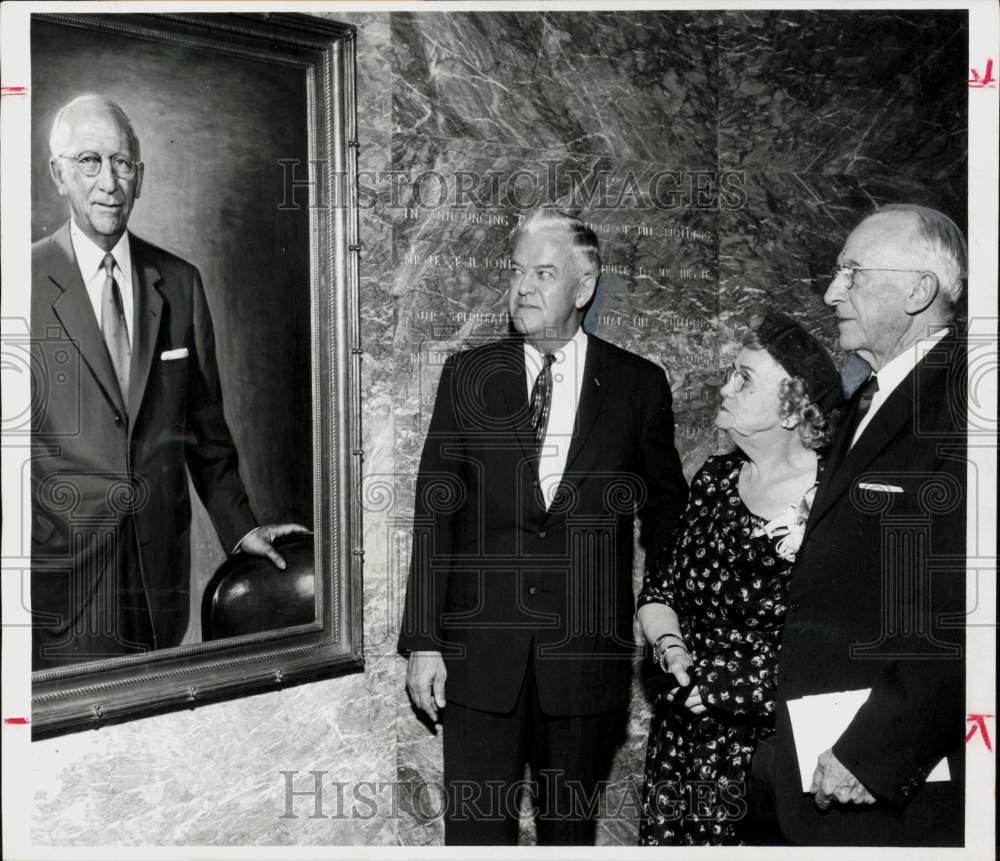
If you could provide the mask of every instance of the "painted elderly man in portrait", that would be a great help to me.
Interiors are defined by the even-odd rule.
[[[226,551],[262,555],[285,567],[271,542],[300,527],[290,524],[259,526],[239,472],[237,452],[224,415],[212,320],[198,270],[188,262],[131,234],[126,227],[142,190],[144,171],[137,134],[122,107],[99,95],[83,95],[62,106],[55,118],[50,135],[50,176],[69,209],[69,218],[59,230],[34,244],[32,254],[33,411],[32,416],[32,554],[33,670],[146,652],[179,645],[188,626],[190,574],[188,473]]]

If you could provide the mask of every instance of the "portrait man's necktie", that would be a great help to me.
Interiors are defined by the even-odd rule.
[[[531,426],[535,435],[536,453],[540,454],[541,448],[544,441],[551,406],[552,386],[552,376],[551,367],[556,357],[552,354],[545,354],[543,358],[543,365],[533,385],[530,398],[531,420]]]
[[[101,328],[106,346],[115,370],[121,392],[127,404],[128,399],[131,352],[122,299],[119,287],[113,276],[115,262],[112,254],[108,252],[103,259],[102,265],[106,273],[101,299]]]

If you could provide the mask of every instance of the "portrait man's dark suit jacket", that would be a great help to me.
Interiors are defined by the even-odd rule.
[[[68,223],[51,236],[34,243],[32,257],[33,414],[32,493],[32,594],[36,669],[50,665],[38,649],[62,642],[112,569],[111,554],[137,548],[142,584],[151,615],[156,649],[179,644],[189,618],[189,529],[191,511],[185,474],[186,465],[227,552],[257,524],[238,473],[236,450],[223,414],[211,318],[198,271],[191,264],[130,234],[133,273],[134,321],[129,402],[124,404],[95,314],[75,260]]]
[[[850,451],[850,426],[835,439],[793,574],[780,656],[775,761],[776,800],[781,828],[793,842],[816,845],[937,845],[961,843],[963,833],[965,697],[964,652],[966,488],[966,380],[964,343],[950,334],[934,347],[883,403]],[[833,747],[834,754],[879,799],[876,806],[835,803],[823,813],[801,786],[786,702],[806,695],[871,687],[871,696]],[[925,783],[924,778],[947,754],[952,781]],[[901,492],[861,488],[861,484],[899,488]]]
[[[640,515],[647,553],[664,544],[686,500],[687,489],[673,440],[674,425],[669,387],[663,371],[652,363],[590,335],[574,431],[562,484],[548,512],[539,491],[522,339],[514,337],[454,355],[443,366],[416,487],[413,552],[399,650],[442,650],[447,667],[446,698],[468,707],[499,714],[511,710],[517,701],[532,649],[540,705],[549,716],[584,715],[617,709],[627,705],[634,647],[632,573],[635,511]]]

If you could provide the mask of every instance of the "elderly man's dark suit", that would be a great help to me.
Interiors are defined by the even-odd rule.
[[[835,440],[793,573],[780,659],[773,781],[779,826],[792,842],[809,845],[958,845],[962,842],[964,802],[964,651],[966,488],[966,381],[964,343],[950,334],[933,348],[878,409],[852,449],[850,422]],[[820,812],[810,795],[802,792],[787,702],[807,695],[872,687],[872,695],[833,747],[834,754],[879,800],[875,806],[833,803],[830,811]],[[947,754],[951,782],[923,782],[930,770]],[[861,484],[901,487],[900,493],[861,488]]]
[[[686,500],[686,485],[674,444],[670,390],[663,371],[651,363],[590,335],[574,431],[562,482],[552,506],[546,511],[539,487],[522,339],[515,337],[450,356],[442,371],[416,486],[413,552],[399,649],[442,651],[447,667],[446,695],[449,702],[496,715],[514,710],[530,665],[541,711],[552,716],[589,715],[623,708],[628,704],[634,643],[632,578],[634,519],[638,511],[648,554],[665,542]]]
[[[81,620],[89,618],[101,626],[116,625],[114,609],[103,610],[94,603],[114,602],[120,589],[127,587],[148,612],[148,624],[125,634],[132,644],[120,644],[120,653],[179,644],[189,617],[189,527],[191,515],[185,464],[227,550],[257,524],[237,469],[237,454],[223,415],[211,317],[198,272],[191,264],[130,234],[133,275],[134,318],[130,391],[125,403],[74,256],[68,223],[53,235],[34,244],[32,256],[33,415],[32,492],[32,598],[35,669],[91,659],[90,651],[115,651],[114,632],[90,632]],[[183,349],[187,356],[169,358]]]

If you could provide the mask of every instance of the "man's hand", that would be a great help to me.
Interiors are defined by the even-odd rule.
[[[259,526],[241,540],[238,549],[250,554],[268,557],[275,566],[282,570],[286,569],[286,563],[273,547],[273,541],[282,536],[290,534],[310,531],[305,527],[299,524],[290,523],[286,524],[274,524]]]
[[[438,722],[438,710],[446,705],[445,692],[445,681],[447,673],[441,653],[436,651],[417,651],[411,653],[408,659],[406,685],[407,690],[414,705],[429,716],[432,721]]]
[[[813,777],[810,792],[814,794],[815,805],[824,810],[829,808],[833,799],[840,803],[873,804],[877,801],[866,788],[833,754],[832,749],[828,749],[819,756]]]

